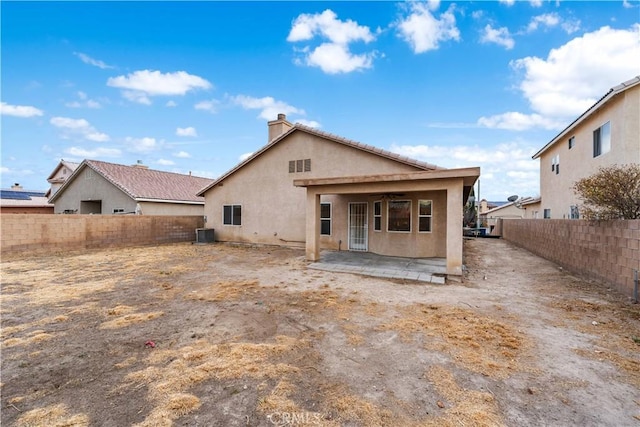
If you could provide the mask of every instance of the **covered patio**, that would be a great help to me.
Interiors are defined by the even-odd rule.
[[[320,246],[321,195],[367,195],[380,194],[433,192],[438,191],[446,193],[445,236],[439,243],[445,250],[445,274],[452,278],[462,276],[463,220],[463,207],[473,186],[480,175],[480,168],[447,169],[391,174],[293,180],[295,186],[306,188],[306,258],[310,261],[321,261]],[[408,252],[406,258],[420,258]],[[386,252],[379,255],[391,255]]]

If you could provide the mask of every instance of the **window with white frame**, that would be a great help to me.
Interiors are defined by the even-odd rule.
[[[597,157],[610,151],[611,145],[611,133],[610,122],[607,122],[597,129],[593,131],[593,158]]]
[[[320,208],[321,206],[320,213],[320,235],[331,235],[331,203],[321,203]]]
[[[114,215],[116,213],[124,213],[124,209],[122,208],[114,208],[113,211]]]
[[[241,214],[242,212],[241,205],[223,205],[223,225],[242,225],[241,218]]]
[[[543,218],[546,219],[550,219],[551,217],[551,209],[547,209],[549,208],[545,209],[544,208],[543,214]]]
[[[560,167],[559,160],[559,154],[552,158],[552,166],[551,170],[557,174],[559,174],[559,165]]]
[[[409,200],[402,201],[396,200],[391,200],[387,202],[388,210],[387,214],[388,224],[387,231],[396,232],[411,232],[411,201]]]
[[[575,136],[571,136],[568,140],[568,149],[572,149],[575,144]]]
[[[374,220],[374,231],[381,231],[381,224],[382,216],[381,212],[382,208],[382,202],[380,201],[375,201],[373,204],[374,210],[373,214]]]
[[[432,232],[432,200],[419,200],[418,220],[419,224],[419,232]]]

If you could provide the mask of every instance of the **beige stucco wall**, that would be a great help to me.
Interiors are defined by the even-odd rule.
[[[581,204],[571,188],[576,181],[593,174],[601,167],[617,164],[640,163],[640,85],[636,85],[614,98],[597,111],[593,113],[562,139],[558,141],[540,156],[540,181],[542,205],[540,211],[539,219],[544,209],[551,209],[551,219],[570,218],[570,206]],[[609,152],[593,158],[593,131],[610,120],[611,130],[611,148]],[[560,173],[556,174],[551,168],[552,160],[557,154],[560,158]],[[568,141],[571,136],[575,136],[574,148],[568,149]]]
[[[81,214],[81,201],[101,201],[102,205],[101,213],[106,215],[113,214],[113,209],[123,209],[125,214],[135,213],[137,202],[90,168],[85,167],[80,173],[55,200],[54,213],[62,213],[66,210],[73,210],[77,209],[77,213]],[[178,203],[148,202],[139,202],[143,215],[172,215],[176,216],[183,215],[204,215],[204,206]]]
[[[54,213],[62,213],[66,210],[73,210],[78,209],[77,213],[81,213],[81,201],[102,201],[102,214],[112,214],[114,209],[124,209],[124,212],[134,212],[136,207],[136,202],[131,198],[108,181],[91,169],[86,166],[80,173],[66,188],[63,193],[60,193],[54,203]]]
[[[206,227],[215,228],[215,239],[221,241],[250,242],[305,247],[305,229],[306,189],[293,186],[293,179],[302,179],[366,175],[417,171],[417,168],[302,132],[295,132],[224,180],[221,185],[214,187],[205,194]],[[369,251],[384,251],[406,256],[405,248],[416,249],[423,254],[416,256],[435,256],[444,257],[446,252],[446,191],[407,194],[402,199],[413,199],[412,208],[417,213],[417,199],[434,200],[433,233],[417,233],[416,217],[412,218],[415,226],[411,233],[395,233],[392,237],[386,231],[386,204],[383,208],[383,233],[373,232],[373,200],[380,200],[381,196],[358,195],[322,196],[321,201],[332,203],[332,236],[321,236],[321,248],[347,249],[347,214],[349,201],[368,201],[369,229]],[[222,225],[223,213],[222,205],[242,205],[242,226]],[[289,173],[289,160],[311,159],[311,172]],[[389,239],[383,243],[382,234]]]

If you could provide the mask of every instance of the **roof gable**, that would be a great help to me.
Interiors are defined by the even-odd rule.
[[[71,162],[63,160],[61,160],[56,167],[52,172],[47,179],[47,180],[51,180],[55,178],[57,174],[62,167],[67,167],[72,173],[79,165],[79,163]]]
[[[206,187],[199,191],[197,195],[203,195],[210,189],[227,178],[282,141],[295,132],[303,132],[340,144],[365,152],[424,170],[428,170],[445,169],[438,166],[406,157],[383,149],[348,139],[337,135],[322,131],[297,123],[293,127],[268,143],[259,150],[211,183]]]
[[[557,142],[563,139],[568,133],[593,114],[609,102],[618,95],[639,84],[640,84],[640,75],[639,75],[612,88],[594,104],[565,128],[541,149],[531,157],[536,160],[546,151]]]
[[[155,170],[136,166],[129,166],[85,159],[64,184],[51,198],[52,203],[85,168],[90,168],[116,187],[133,199],[138,201],[145,200],[203,203],[204,199],[196,195],[198,190],[210,183],[212,179]]]

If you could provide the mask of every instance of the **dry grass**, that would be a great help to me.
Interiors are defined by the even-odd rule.
[[[57,404],[46,407],[35,409],[28,412],[23,415],[18,419],[16,427],[82,427],[89,426],[89,417],[84,414],[69,415],[67,407],[62,404]]]
[[[254,296],[258,293],[260,287],[257,280],[251,280],[247,281],[220,281],[206,288],[190,293],[185,297],[188,299],[211,302],[234,301],[248,297],[250,298]]]
[[[258,409],[267,414],[278,412],[288,412],[286,413],[302,412],[301,408],[290,398],[296,391],[296,387],[286,379],[284,379],[279,381],[269,395],[260,399],[258,405]]]
[[[398,331],[405,340],[409,340],[416,334],[423,334],[425,338],[425,346],[429,349],[437,350],[451,355],[455,361],[471,371],[495,378],[505,378],[520,369],[518,358],[523,348],[528,345],[524,334],[492,318],[480,315],[473,311],[455,307],[418,304],[401,309],[398,319],[382,325],[378,329]]]
[[[598,349],[591,350],[577,349],[576,353],[583,357],[599,360],[606,360],[614,364],[625,372],[629,381],[636,387],[640,387],[640,360],[638,356],[640,345],[633,338],[640,338],[640,328],[636,320],[640,320],[640,307],[610,303],[602,301],[597,303],[578,299],[564,299],[559,301],[555,301],[550,305],[565,312],[566,316],[577,321],[575,328],[584,333],[594,336],[594,343]]]
[[[294,351],[308,344],[290,337],[278,336],[275,343],[248,343],[214,344],[202,339],[193,345],[174,350],[158,350],[148,357],[149,366],[142,370],[131,373],[126,377],[130,385],[140,384],[148,386],[148,396],[155,406],[140,426],[154,426],[161,421],[166,425],[172,425],[166,421],[174,420],[198,407],[195,401],[184,398],[186,392],[192,387],[207,380],[223,380],[243,378],[263,379],[268,378],[280,378],[285,375],[298,373],[298,368],[287,364],[276,363],[272,360],[285,353]],[[179,405],[175,402],[183,402],[185,405]],[[179,400],[176,396],[182,396]]]
[[[155,319],[161,317],[164,313],[161,311],[154,311],[156,312],[138,313],[134,313],[125,315],[112,320],[107,321],[102,323],[99,328],[102,329],[110,329],[121,328],[129,326],[138,323]]]
[[[452,427],[464,426],[485,427],[499,427],[505,425],[501,418],[493,395],[489,393],[463,389],[457,383],[452,373],[439,366],[434,366],[427,372],[427,376],[434,385],[439,394],[448,402],[443,404],[446,413],[434,419],[429,419],[422,423],[423,426]]]

